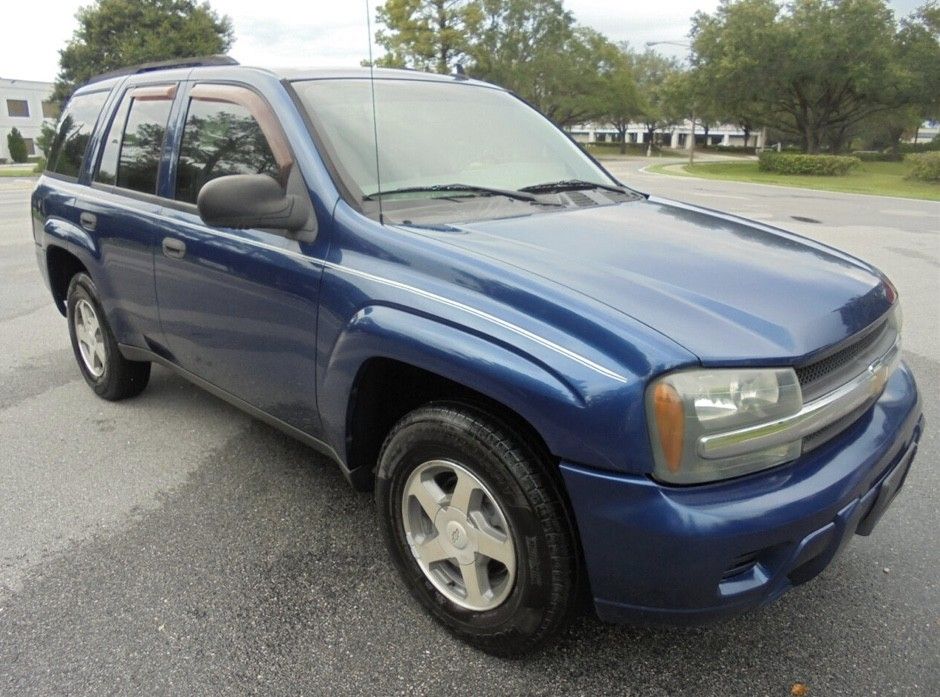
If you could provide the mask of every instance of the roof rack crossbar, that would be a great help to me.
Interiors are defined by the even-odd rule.
[[[199,57],[181,58],[159,61],[124,67],[95,76],[88,80],[88,84],[122,76],[138,74],[159,70],[175,68],[238,65],[238,61],[226,55],[213,55]]]

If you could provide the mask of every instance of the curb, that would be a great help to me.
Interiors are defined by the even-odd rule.
[[[793,186],[782,184],[775,184],[739,181],[731,179],[719,179],[703,177],[688,173],[677,175],[651,171],[648,168],[655,166],[651,164],[639,169],[640,173],[658,176],[671,176],[680,178],[693,179],[701,181],[731,183],[749,186],[766,187],[777,189],[785,188],[800,191],[808,191],[825,194],[844,195],[885,200],[905,201],[917,203],[940,204],[937,200],[904,197],[876,194],[868,194],[853,192],[849,192]],[[663,164],[664,167],[684,166],[688,163]]]

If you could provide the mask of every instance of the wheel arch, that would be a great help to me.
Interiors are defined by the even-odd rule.
[[[554,458],[571,456],[571,451],[589,448],[577,434],[579,425],[588,419],[588,406],[581,394],[545,367],[511,347],[466,330],[398,307],[376,306],[359,312],[340,334],[331,352],[320,366],[321,378],[318,382],[319,406],[325,436],[342,458],[357,485],[370,480],[381,444],[394,423],[410,410],[431,401],[455,401],[480,406],[515,428],[540,454]]]
[[[354,382],[347,408],[346,430],[347,436],[347,463],[351,471],[370,470],[375,464],[386,436],[401,418],[415,409],[433,402],[449,402],[475,409],[499,420],[521,436],[540,458],[546,461],[554,459],[548,444],[536,428],[518,411],[480,391],[423,368],[391,358],[375,357],[363,362]],[[395,399],[388,399],[388,395],[395,395]]]
[[[81,272],[88,273],[87,267],[77,256],[65,248],[58,245],[48,245],[46,252],[46,262],[50,287],[56,307],[63,316],[67,315],[66,303],[69,284],[74,275]]]

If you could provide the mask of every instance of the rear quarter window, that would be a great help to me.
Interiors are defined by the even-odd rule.
[[[77,180],[81,169],[87,145],[108,95],[108,91],[99,91],[75,96],[69,102],[59,122],[56,136],[48,160],[47,171]]]

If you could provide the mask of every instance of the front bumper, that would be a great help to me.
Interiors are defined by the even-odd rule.
[[[792,586],[805,582],[821,572],[855,534],[868,534],[904,482],[923,427],[919,397],[913,377],[904,363],[893,374],[879,400],[848,430],[793,463],[731,481],[687,487],[667,487],[648,478],[597,471],[564,462],[561,467],[578,526],[597,612],[603,620],[675,623],[696,623],[724,617],[772,601]]]

